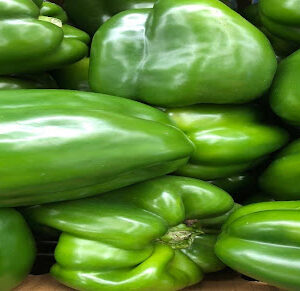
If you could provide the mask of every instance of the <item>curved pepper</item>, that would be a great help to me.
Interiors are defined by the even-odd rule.
[[[47,73],[42,73],[44,74],[31,74],[12,76],[0,76],[0,90],[8,90],[13,89],[11,90],[20,89],[53,89],[58,88],[56,82],[51,75]]]
[[[263,190],[277,200],[296,200],[300,199],[300,138],[292,143],[281,152],[279,154],[271,163],[265,171],[260,178],[260,184]]]
[[[293,54],[283,60],[280,64],[270,91],[270,103],[273,111],[284,120],[288,123],[295,126],[300,127],[300,118],[299,114],[300,110],[300,86],[299,82],[300,72],[300,49]]]
[[[76,62],[88,54],[88,48],[89,36],[84,32],[63,23],[60,19],[43,15],[50,12],[43,10],[44,5],[51,5],[49,4],[43,4],[40,8],[32,0],[0,0],[0,27],[1,25],[0,37],[1,41],[0,46],[0,74],[5,75],[19,73],[29,73],[37,71],[45,71]],[[62,17],[60,12],[56,17]]]
[[[269,88],[274,75],[277,64],[274,52],[267,38],[260,31],[231,9],[217,0],[159,0],[155,4],[153,9],[130,10],[120,13],[109,20],[98,30],[93,39],[91,52],[89,82],[93,91],[134,99],[151,104],[165,107],[189,105],[199,103],[244,103],[259,97]]]
[[[22,216],[15,210],[2,208],[0,211],[0,234],[1,238],[0,247],[0,285],[2,291],[10,291],[20,283],[27,276],[30,271],[34,261],[36,252],[34,239],[30,231],[30,230]]]
[[[256,165],[267,155],[275,151],[284,145],[287,140],[287,134],[283,129],[263,123],[260,117],[260,112],[254,107],[249,106],[223,105],[198,105],[196,106],[169,109],[165,110],[169,117],[176,126],[186,133],[196,148],[188,164],[180,168],[177,173],[184,176],[188,176],[206,180],[223,178],[243,173],[248,169]]]
[[[40,10],[40,15],[46,16],[54,18],[61,20],[62,23],[66,23],[68,21],[68,17],[66,13],[60,6],[50,2],[43,2],[43,3]]]
[[[271,33],[279,37],[287,40],[296,42],[300,44],[300,0],[260,0],[258,3],[260,13],[260,17],[263,24]]]
[[[91,91],[88,82],[89,60],[89,58],[85,58],[75,63],[61,68],[52,72],[52,75],[61,89],[68,89],[84,91]]]
[[[28,205],[80,198],[105,192],[151,178],[175,171],[178,167],[186,163],[194,148],[192,144],[182,132],[171,125],[167,116],[159,110],[134,101],[116,97],[92,93],[62,90],[1,90],[0,95],[1,119],[0,124],[2,133],[0,137],[0,159],[4,166],[0,168],[1,183],[0,188],[0,206],[13,206]]]
[[[55,253],[56,264],[52,267],[51,272],[54,277],[68,286],[81,290],[171,290],[178,290],[201,281],[204,273],[218,271],[224,267],[214,255],[213,248],[217,235],[208,234],[203,231],[204,226],[202,220],[209,220],[224,214],[233,208],[233,200],[226,192],[205,182],[190,178],[170,176],[165,176],[138,184],[96,197],[74,201],[34,206],[25,210],[27,217],[29,221],[50,227],[62,231]]]
[[[223,230],[217,241],[215,248],[216,253],[223,262],[231,268],[246,275],[273,285],[290,290],[299,290],[300,286],[300,242],[299,238],[300,226],[300,201],[292,201],[288,202],[265,202],[242,207],[231,215],[223,227]]]

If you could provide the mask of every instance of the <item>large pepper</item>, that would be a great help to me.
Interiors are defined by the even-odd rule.
[[[37,71],[45,71],[75,62],[87,55],[88,49],[89,36],[84,32],[66,24],[61,21],[65,19],[63,14],[59,8],[54,9],[52,4],[49,9],[49,4],[43,4],[42,1],[20,0],[0,0],[0,28],[1,26],[0,37],[1,41],[0,46],[0,75],[6,74],[25,73]],[[56,17],[62,18],[62,20],[58,18],[46,16],[45,15],[51,15],[52,11]]]
[[[279,66],[270,92],[270,103],[272,108],[275,113],[288,123],[297,127],[300,127],[300,85],[299,81],[300,75],[300,49],[282,61]]]
[[[259,97],[267,90],[271,83],[277,66],[275,55],[270,43],[263,33],[238,14],[221,2],[216,0],[157,0],[153,9],[128,10],[113,17],[100,27],[93,39],[90,62],[90,85],[93,91],[134,99],[151,104],[165,107],[189,105],[199,103],[244,103]]]
[[[290,290],[300,290],[300,242],[299,238],[300,226],[300,201],[291,201],[289,202],[266,202],[244,206],[232,214],[224,225],[222,233],[218,239],[215,248],[216,253],[221,260],[227,265],[233,269],[246,275],[273,285]]]
[[[296,42],[300,45],[300,0],[260,0],[258,3],[259,7],[260,17],[263,24],[269,32],[279,37],[287,40]]]
[[[284,130],[277,127],[266,124],[261,120],[260,113],[256,107],[232,105],[193,105],[195,106],[168,109],[165,111],[177,127],[184,131],[195,145],[196,149],[191,158],[188,164],[180,168],[177,173],[184,176],[188,176],[208,180],[228,177],[234,175],[241,174],[258,163],[267,155],[275,151],[285,144],[287,140],[287,134]]]
[[[62,233],[55,251],[56,264],[52,267],[51,272],[54,277],[68,286],[81,290],[164,290],[177,290],[196,283],[202,279],[204,273],[218,271],[224,267],[215,256],[213,251],[216,235],[204,230],[211,220],[230,211],[234,206],[232,198],[224,191],[205,182],[190,178],[170,176],[166,176],[138,184],[96,197],[80,200],[34,206],[25,210],[26,215],[32,223],[60,230]]]
[[[34,240],[30,230],[22,216],[14,209],[1,208],[0,211],[0,234],[1,238],[0,243],[0,285],[1,291],[10,291],[20,283],[27,276],[30,271],[34,261],[36,252]]]
[[[182,132],[171,125],[167,116],[159,110],[131,100],[93,93],[63,90],[40,90],[0,90],[0,103],[1,113],[0,160],[4,166],[0,168],[1,183],[0,188],[0,206],[8,206],[27,205],[80,198],[101,193],[172,172],[187,161],[194,148],[192,144]]]
[[[260,184],[262,189],[267,193],[277,200],[300,200],[300,138],[292,143],[281,152],[279,154],[271,163],[265,171],[260,178]]]
[[[91,91],[88,82],[89,60],[89,58],[85,58],[75,63],[61,68],[52,72],[52,75],[61,89],[67,89],[85,91]]]

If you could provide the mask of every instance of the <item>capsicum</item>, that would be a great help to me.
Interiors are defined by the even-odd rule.
[[[218,271],[224,267],[216,257],[213,250],[216,234],[211,234],[207,228],[209,221],[226,213],[234,207],[233,200],[227,193],[213,185],[196,179],[172,176],[164,176],[121,189],[96,197],[30,207],[25,210],[25,214],[29,222],[56,229],[62,232],[55,251],[56,264],[51,268],[51,274],[57,279],[68,286],[81,290],[164,290],[177,290],[196,283],[202,279],[204,273]]]
[[[88,34],[78,29],[66,24],[60,19],[46,15],[53,11],[53,8],[46,10],[43,5],[49,6],[49,4],[45,4],[41,1],[23,0],[0,0],[0,28],[1,26],[0,37],[1,41],[0,48],[0,75],[4,75],[20,73],[31,73],[37,71],[45,71],[76,62],[87,55],[89,38]],[[59,13],[53,13],[56,16],[64,19],[59,8],[58,9]]]
[[[176,126],[185,132],[190,139],[194,144],[196,148],[191,157],[189,163],[181,167],[177,172],[180,175],[193,177],[205,180],[210,180],[229,177],[235,175],[244,173],[246,170],[255,166],[268,155],[283,146],[287,140],[287,134],[283,129],[268,124],[263,120],[260,112],[256,106],[232,105],[194,105],[192,106],[177,108],[170,108],[165,110],[169,117]]]
[[[0,234],[1,238],[0,243],[0,285],[2,291],[10,291],[20,283],[27,276],[30,271],[34,261],[36,252],[34,239],[31,232],[24,219],[15,209],[3,208],[0,211]]]
[[[265,202],[244,206],[233,213],[226,222],[216,244],[215,249],[217,255],[224,263],[233,269],[248,276],[288,290],[299,290],[300,286],[300,242],[299,238],[300,226],[300,201],[281,201],[277,202]]]
[[[5,167],[1,167],[0,174],[2,181],[0,187],[0,206],[14,206],[29,205],[79,198],[101,193],[174,171],[180,166],[186,163],[194,149],[193,145],[185,135],[178,129],[172,126],[167,116],[159,110],[140,103],[122,98],[86,92],[62,90],[4,90],[0,91],[0,99],[1,117],[0,124],[2,132],[0,139],[0,160]]]
[[[189,105],[200,103],[245,103],[261,96],[269,87],[272,81],[277,65],[275,54],[268,40],[265,35],[241,16],[221,2],[216,0],[157,0],[152,8],[127,10],[116,15],[102,25],[94,36],[91,49],[89,83],[93,91],[134,99],[157,106],[167,107]]]

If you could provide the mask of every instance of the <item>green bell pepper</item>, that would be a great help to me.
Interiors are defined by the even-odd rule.
[[[66,13],[61,7],[61,6],[54,4],[56,3],[47,2],[43,2],[40,11],[40,15],[55,18],[61,20],[62,23],[66,23],[68,21],[68,17]]]
[[[51,274],[57,279],[68,286],[81,290],[158,290],[177,290],[196,283],[202,279],[204,273],[218,271],[224,267],[216,257],[213,250],[217,235],[208,233],[203,230],[210,220],[226,213],[232,209],[234,205],[232,198],[225,192],[217,187],[196,179],[172,176],[164,176],[96,197],[80,200],[34,206],[26,209],[25,213],[29,221],[60,230],[62,233],[55,251],[56,264],[51,268]]]
[[[34,240],[30,230],[22,216],[15,209],[2,208],[0,211],[0,234],[1,238],[0,245],[0,285],[2,291],[10,291],[20,283],[27,276],[30,271],[34,261],[36,252]]]
[[[264,172],[260,178],[260,185],[264,192],[269,194],[277,200],[300,200],[300,139],[298,139],[285,148],[271,163],[268,167]]]
[[[43,74],[30,74],[11,76],[0,76],[0,90],[8,90],[13,89],[11,90],[20,89],[53,89],[58,88],[56,81],[53,78],[50,74],[46,73],[41,73]]]
[[[4,75],[20,73],[31,73],[37,71],[45,71],[76,62],[88,54],[89,35],[84,32],[68,25],[63,23],[61,19],[56,18],[49,16],[45,16],[45,14],[49,15],[53,12],[56,17],[65,18],[59,13],[54,13],[52,9],[44,9],[51,4],[44,4],[40,1],[22,0],[0,0],[0,24],[1,28],[0,35],[1,42],[0,47],[0,75]]]
[[[300,118],[299,114],[300,110],[300,86],[299,82],[300,74],[300,49],[282,61],[280,64],[270,91],[270,102],[272,110],[285,121],[290,124],[299,128],[300,124]]]
[[[175,171],[180,166],[186,163],[194,149],[193,145],[181,131],[170,124],[168,117],[159,110],[140,103],[122,98],[93,93],[63,90],[37,90],[4,90],[0,91],[1,118],[0,123],[2,133],[0,137],[0,159],[5,167],[0,167],[0,174],[2,181],[0,187],[0,206],[15,206],[28,205],[80,198],[102,193],[154,177]]]
[[[125,10],[136,9],[148,8],[152,8],[155,0],[108,0],[110,1],[102,0],[64,0],[64,8],[69,15],[71,19],[77,26],[86,31],[92,36],[102,24],[114,15]],[[237,8],[237,4],[235,0],[221,0],[227,5],[235,9]]]
[[[167,107],[189,105],[200,103],[245,103],[261,96],[269,87],[273,78],[277,65],[275,54],[268,40],[263,33],[227,6],[216,0],[157,0],[153,9],[128,10],[113,17],[100,27],[93,39],[91,51],[89,80],[92,91],[134,99],[157,106]]]
[[[225,105],[196,105],[188,107],[174,108],[165,110],[172,122],[185,133],[195,145],[196,149],[192,155],[188,164],[180,168],[177,172],[180,175],[193,177],[205,180],[210,180],[229,177],[233,175],[242,174],[248,169],[256,165],[269,154],[275,151],[285,144],[287,140],[287,134],[283,129],[263,123],[260,113],[255,106]]]
[[[277,36],[284,39],[296,42],[300,45],[300,0],[260,0],[258,4],[259,6],[260,17],[263,24],[269,32]]]
[[[75,63],[61,68],[52,72],[52,75],[61,89],[68,89],[84,91],[91,91],[88,82],[89,60],[89,58],[85,58]]]
[[[290,290],[299,290],[300,286],[300,242],[299,238],[300,226],[300,201],[291,201],[287,202],[265,202],[242,207],[231,215],[223,227],[223,230],[216,244],[215,249],[217,256],[227,265],[233,269],[246,275],[273,285]]]

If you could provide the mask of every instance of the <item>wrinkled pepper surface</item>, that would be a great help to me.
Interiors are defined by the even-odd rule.
[[[264,172],[260,178],[260,184],[262,189],[267,193],[277,200],[300,200],[300,139],[293,142],[283,150],[279,154],[270,164]]]
[[[0,243],[0,285],[2,291],[10,291],[23,281],[30,271],[34,261],[36,252],[34,239],[30,230],[22,216],[15,209],[2,208],[0,211],[0,234],[1,238]]]
[[[28,220],[34,223],[60,230],[62,233],[55,251],[56,264],[52,267],[51,272],[54,277],[68,286],[81,290],[177,290],[196,283],[202,279],[204,273],[218,271],[224,267],[216,257],[213,250],[217,235],[204,230],[209,221],[226,213],[232,209],[234,205],[232,198],[225,192],[215,186],[205,182],[190,178],[171,176],[164,176],[99,196],[80,200],[34,206],[25,210]]]
[[[64,24],[62,20],[66,20],[66,16],[56,4],[43,3],[42,1],[22,0],[0,0],[0,28],[1,26],[0,37],[1,41],[0,46],[0,75],[4,75],[20,73],[31,73],[37,71],[45,71],[73,63],[81,59],[88,54],[89,35],[84,32],[70,25]],[[55,15],[52,18],[51,14]]]
[[[165,110],[169,117],[176,126],[186,133],[196,148],[191,157],[189,163],[180,168],[177,172],[180,175],[193,177],[205,180],[211,180],[220,178],[224,178],[243,173],[248,169],[258,164],[267,155],[275,151],[284,145],[287,140],[287,134],[283,129],[264,123],[261,117],[258,109],[254,106],[228,105],[195,105],[190,107],[173,108]]]
[[[299,238],[300,226],[300,201],[296,201],[280,202],[266,202],[248,205],[239,209],[231,215],[223,227],[222,233],[219,237],[215,247],[216,255],[227,265],[231,268],[248,276],[288,290],[299,290],[300,286],[300,242]]]
[[[282,61],[280,64],[270,91],[270,102],[272,110],[279,116],[288,123],[296,127],[300,127],[300,82],[299,84],[300,76],[300,50],[297,51]]]
[[[89,58],[85,58],[75,63],[61,68],[52,72],[52,75],[61,89],[67,89],[83,91],[91,91],[88,82],[89,60]]]
[[[93,39],[91,52],[89,81],[93,91],[134,99],[154,105],[166,107],[189,105],[199,103],[244,103],[259,97],[269,88],[277,66],[275,54],[268,40],[265,35],[241,16],[221,2],[216,0],[157,0],[153,9],[127,10],[113,17],[100,27]]]
[[[122,98],[86,92],[62,90],[40,90],[4,90],[0,91],[1,118],[0,123],[2,133],[0,137],[0,160],[5,166],[0,168],[0,174],[2,181],[0,187],[0,206],[15,206],[28,205],[80,198],[105,192],[175,171],[180,166],[187,162],[194,148],[192,144],[180,130],[171,125],[167,116],[159,110],[140,103]]]

